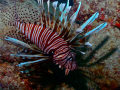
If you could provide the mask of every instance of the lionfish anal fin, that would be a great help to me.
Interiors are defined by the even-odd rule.
[[[69,71],[72,70],[76,69],[75,55],[76,54],[70,51],[73,49],[79,51],[79,50],[74,49],[75,45],[80,47],[82,45],[80,44],[75,44],[77,43],[81,43],[78,41],[94,33],[98,32],[102,29],[107,25],[107,23],[103,23],[98,26],[95,28],[84,34],[83,35],[84,29],[85,27],[90,24],[98,17],[99,13],[97,12],[94,14],[84,23],[76,30],[72,30],[73,23],[74,23],[79,11],[81,6],[81,2],[79,2],[79,4],[78,8],[74,14],[68,19],[68,14],[71,8],[71,6],[69,6],[69,0],[68,1],[66,7],[64,3],[61,3],[59,6],[59,16],[56,20],[56,10],[58,5],[58,1],[54,1],[52,4],[53,10],[53,16],[51,20],[50,15],[50,0],[47,1],[47,5],[48,9],[46,13],[45,7],[43,3],[43,0],[37,0],[39,5],[39,10],[36,8],[32,8],[32,9],[27,5],[25,6],[20,8],[20,4],[19,6],[16,5],[17,3],[15,2],[15,6],[10,6],[13,5],[9,3],[8,7],[7,5],[7,10],[3,9],[2,14],[2,16],[5,17],[1,19],[6,23],[4,24],[11,24],[15,25],[19,28],[21,32],[19,32],[15,35],[13,35],[17,32],[14,32],[7,36],[7,34],[4,40],[5,40],[12,43],[17,46],[24,48],[26,50],[36,51],[38,53],[32,54],[25,54],[28,52],[22,52],[15,55],[21,57],[27,57],[29,58],[34,57],[32,58],[37,57],[42,58],[38,60],[21,63],[17,66],[23,66],[27,64],[30,64],[43,61],[49,59],[49,56],[44,56],[44,54],[40,51],[37,49],[36,49],[27,43],[27,37],[29,38],[29,42],[30,41],[36,45],[44,52],[48,54],[51,52],[52,52],[54,59],[53,61],[57,64],[58,63],[60,68],[62,67],[66,68],[65,71],[65,75],[68,75]],[[88,42],[81,44],[84,46],[90,47],[93,45]],[[80,51],[83,54],[85,54],[85,52]],[[59,54],[57,54],[53,53],[55,52]],[[47,43],[51,42],[50,43],[50,44]],[[8,14],[7,12],[8,10]],[[39,36],[38,34],[39,32]],[[66,48],[67,46],[67,50]],[[60,49],[60,53],[59,51]]]

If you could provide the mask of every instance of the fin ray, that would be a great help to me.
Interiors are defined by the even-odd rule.
[[[76,30],[76,33],[82,33],[84,28],[89,24],[91,23],[98,17],[99,13],[97,12],[91,16],[87,21]]]
[[[23,65],[30,66],[28,65],[38,62],[40,62],[48,59],[37,59],[39,60],[25,62],[21,63],[15,66],[21,67],[25,66]]]
[[[21,41],[17,39],[5,36],[7,37],[4,39],[3,40],[7,41],[19,47],[25,48],[30,50],[39,52],[41,51],[38,51],[33,48],[28,44]]]

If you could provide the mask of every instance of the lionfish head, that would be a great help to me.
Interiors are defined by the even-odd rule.
[[[71,70],[71,71],[76,69],[77,67],[77,65],[75,59],[76,54],[70,51],[69,52],[58,54],[55,53],[53,56],[53,61],[57,64],[59,64],[59,68],[65,68],[65,75],[68,75],[69,71]]]
[[[78,8],[74,14],[69,18],[68,19],[68,14],[71,8],[71,6],[69,6],[69,0],[68,1],[66,5],[63,3],[62,2],[59,6],[59,16],[57,20],[56,21],[55,15],[56,17],[56,12],[58,1],[54,1],[52,4],[53,10],[53,16],[51,20],[50,15],[50,0],[47,1],[47,5],[48,7],[47,11],[49,12],[44,12],[46,11],[44,7],[43,0],[37,0],[38,2],[40,13],[40,14],[37,13],[38,11],[36,8],[34,12],[34,9],[28,8],[29,5],[26,5],[27,10],[21,8],[19,4],[17,7],[16,1],[14,6],[11,7],[11,5],[13,5],[13,2],[11,2],[12,4],[5,7],[6,8],[2,8],[2,13],[1,13],[3,17],[1,18],[3,22],[7,25],[11,25],[12,24],[14,26],[14,22],[16,22],[16,24],[15,26],[19,28],[19,29],[12,30],[8,33],[11,34],[6,36],[4,40],[8,41],[17,46],[24,49],[23,50],[21,53],[19,53],[11,56],[19,56],[31,58],[42,58],[35,61],[31,61],[22,63],[16,66],[23,66],[27,64],[30,64],[47,60],[50,58],[49,55],[53,49],[52,55],[53,59],[53,61],[57,64],[59,64],[59,68],[65,68],[65,74],[66,76],[69,72],[71,69],[71,71],[77,68],[76,62],[75,59],[75,53],[71,52],[71,49],[81,52],[82,54],[86,54],[80,50],[75,48],[76,47],[86,47],[90,47],[93,45],[88,42],[84,43],[85,42],[82,43],[78,42],[88,36],[98,32],[104,28],[107,24],[106,22],[101,24],[95,28],[85,33],[84,30],[85,27],[90,24],[99,16],[99,12],[94,13],[91,17],[77,29],[76,30],[72,30],[73,28],[73,24],[74,24],[78,14],[81,6],[81,2],[79,2],[79,4]],[[29,56],[26,50],[31,51],[37,53],[35,54],[29,53]],[[7,3],[10,4],[10,1],[14,1],[16,0],[4,0],[9,2]],[[24,13],[25,16],[24,17],[22,13],[21,15],[21,10],[23,14]],[[34,24],[30,23],[32,22],[35,21],[35,23]],[[27,11],[29,11],[30,14],[29,15]],[[33,46],[38,46],[37,48]],[[28,44],[28,40],[29,38],[29,42]],[[26,22],[31,21],[28,23]],[[18,19],[20,18],[21,20]],[[48,55],[45,54],[47,53]],[[14,30],[14,34],[13,32]]]

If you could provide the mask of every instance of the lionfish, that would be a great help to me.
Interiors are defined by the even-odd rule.
[[[10,25],[12,24],[18,28],[19,28],[19,32],[16,31],[16,33],[18,33],[15,38],[13,36],[15,35],[9,35],[10,33],[8,35],[7,34],[3,40],[7,41],[19,47],[21,47],[24,49],[16,54],[11,54],[11,56],[25,57],[30,58],[39,58],[38,60],[23,62],[17,65],[19,67],[29,64],[27,65],[32,64],[37,62],[41,62],[49,59],[52,58],[53,63],[58,64],[59,66],[59,68],[65,68],[65,75],[68,75],[69,71],[72,71],[78,68],[77,64],[75,60],[76,54],[75,52],[72,52],[72,50],[76,50],[82,52],[80,53],[84,54],[86,53],[76,49],[74,48],[84,46],[90,47],[93,45],[88,42],[80,43],[79,41],[87,36],[88,36],[94,33],[98,32],[106,26],[107,24],[106,22],[101,24],[88,32],[84,33],[84,28],[88,25],[92,23],[98,16],[99,14],[98,12],[94,13],[91,17],[76,30],[72,30],[72,27],[74,23],[81,6],[81,2],[79,2],[79,4],[78,8],[74,14],[68,19],[68,14],[71,8],[71,6],[69,6],[69,0],[68,0],[66,5],[63,3],[59,4],[59,16],[60,17],[56,18],[56,9],[58,5],[58,1],[54,1],[52,4],[53,10],[53,15],[51,19],[50,12],[50,0],[47,1],[47,10],[45,10],[43,2],[43,0],[37,0],[39,7],[39,17],[35,23],[21,21],[21,18],[19,18],[17,13],[16,6],[12,8],[10,8],[13,13],[15,14],[11,15],[15,18],[12,20],[8,17],[10,20],[6,20]],[[19,39],[19,38],[23,38],[30,42],[24,42]],[[34,47],[34,43],[36,46],[38,47]],[[6,13],[11,13],[10,11]],[[31,53],[34,52],[36,53]]]

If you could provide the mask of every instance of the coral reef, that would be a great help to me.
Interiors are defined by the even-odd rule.
[[[104,90],[115,90],[120,84],[119,72],[120,68],[120,61],[119,63],[120,57],[120,45],[119,41],[120,33],[120,17],[119,19],[120,13],[120,4],[119,0],[105,0],[99,1],[101,0],[81,0],[82,4],[82,8],[81,8],[76,22],[81,25],[83,22],[91,16],[91,14],[97,11],[100,13],[99,18],[94,22],[92,23],[95,23],[91,25],[90,28],[92,27],[93,29],[94,25],[95,25],[104,21],[108,22],[107,28],[99,33],[99,34],[92,35],[88,40],[93,43],[93,45],[92,50],[96,49],[96,45],[97,46],[101,43],[103,43],[105,37],[109,37],[108,41],[98,50],[90,57],[92,57],[89,63],[88,62],[88,67],[85,67],[84,70],[94,74],[95,76],[99,76],[105,77],[101,79],[97,79],[93,78],[101,89]],[[99,61],[101,57],[109,52],[114,48],[117,48],[115,52],[107,58],[101,58],[104,60],[100,61]],[[77,2],[72,9],[71,12],[71,14],[75,12],[78,4]],[[93,83],[89,83],[89,85],[93,85],[93,86],[91,89],[95,86],[94,85]],[[89,65],[92,63],[96,63],[97,64]],[[86,27],[87,30],[90,27]],[[88,55],[92,52],[91,50]],[[76,1],[79,2],[79,0]]]
[[[77,28],[90,17],[93,13],[97,11],[100,13],[99,18],[95,20],[92,24],[86,27],[85,30],[87,32],[91,29],[103,22],[108,22],[108,24],[106,28],[98,33],[97,33],[86,38],[85,40],[89,41],[93,45],[92,49],[89,49],[84,56],[77,52],[77,60],[79,67],[79,69],[72,72],[67,76],[64,76],[64,71],[60,70],[56,65],[46,62],[39,64],[35,64],[27,67],[21,68],[16,67],[17,64],[21,61],[20,58],[10,57],[11,52],[13,54],[17,52],[19,48],[13,45],[7,43],[0,40],[0,90],[4,89],[5,90],[37,90],[54,90],[52,89],[61,90],[100,90],[98,89],[107,90],[114,90],[120,86],[120,42],[119,44],[120,38],[120,8],[120,1],[118,0],[81,0],[82,5],[80,9],[80,11],[77,17],[76,23],[73,28],[74,30]],[[37,19],[37,14],[36,17],[31,16],[34,15],[33,12],[39,13],[39,7],[37,7],[36,2],[32,0],[20,0],[21,3],[17,3],[17,6],[21,7],[20,8],[18,14],[21,14],[20,10],[23,10],[22,14],[24,14],[24,9],[29,7],[30,11],[31,9],[30,21],[33,20]],[[0,36],[5,35],[5,33],[11,30],[15,27],[7,26],[1,21],[2,16],[0,16]],[[69,14],[70,17],[77,9],[79,0],[74,0],[74,4]],[[6,5],[6,2],[2,2],[2,0],[0,0],[0,10],[2,7],[2,5]],[[53,12],[50,9],[51,13]]]

